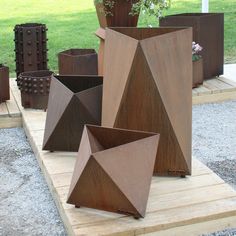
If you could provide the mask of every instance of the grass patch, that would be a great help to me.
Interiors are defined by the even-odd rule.
[[[16,24],[30,22],[45,23],[48,28],[49,68],[52,70],[57,71],[57,53],[65,49],[74,48],[98,48],[99,41],[94,35],[94,33],[99,26],[93,4],[93,0],[40,0],[36,1],[28,0],[21,0],[17,1],[13,0],[1,0],[0,17],[0,62],[4,63],[10,67],[11,76],[15,76],[14,72],[15,68],[14,55],[13,29]],[[210,0],[210,12],[225,12],[225,63],[236,63],[236,15],[235,0],[220,1],[218,0]],[[201,0],[173,0],[171,9],[165,12],[165,14],[174,14],[188,12],[201,12]],[[150,24],[154,26],[158,26],[156,19],[152,17],[146,18],[141,15],[139,22],[139,26],[146,26]]]

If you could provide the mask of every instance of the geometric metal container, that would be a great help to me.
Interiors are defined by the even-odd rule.
[[[16,25],[14,29],[15,35],[15,54],[16,68],[16,72],[17,78],[20,73],[28,71],[47,70],[47,40],[46,33],[47,29],[45,24],[31,23],[24,24]]]
[[[69,49],[58,54],[58,58],[59,74],[62,75],[97,75],[98,73],[98,63],[97,54],[95,50],[93,49]]]
[[[192,88],[198,87],[198,86],[203,84],[203,58],[201,58],[195,61],[193,61],[193,81]]]
[[[92,208],[128,215],[132,215],[136,218],[144,217],[149,193],[152,176],[156,155],[159,139],[159,134],[144,132],[85,125],[79,149],[71,183],[67,202],[78,207],[82,206]]]
[[[192,28],[106,28],[105,57],[102,114],[102,126],[144,131],[158,133],[160,134],[160,141],[154,170],[154,174],[158,175],[183,176],[191,174],[191,163],[192,157],[191,153],[192,127]]]
[[[192,27],[193,31],[193,41],[198,43],[204,48],[201,52],[203,59],[203,67],[204,79],[209,79],[215,76],[223,75],[224,53],[224,13],[184,13],[182,14],[172,15],[164,17],[160,19],[160,26],[165,27]]]
[[[10,99],[10,95],[9,80],[9,68],[1,64],[0,65],[0,103]]]
[[[52,76],[47,114],[43,144],[43,150],[58,151],[70,151],[77,152],[79,147],[84,125],[87,124],[101,125],[102,86],[103,81],[102,77],[96,76]]]
[[[46,110],[47,109],[49,90],[50,92],[50,83],[53,72],[46,70],[41,70],[43,71],[38,71],[24,72],[19,75],[17,79],[19,90],[20,88],[21,94],[21,102],[23,107],[25,108],[42,109]]]

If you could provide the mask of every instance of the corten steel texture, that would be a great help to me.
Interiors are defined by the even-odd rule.
[[[98,54],[98,75],[104,76],[103,75],[104,62],[104,58],[105,42],[105,30],[103,28],[99,28],[96,32],[95,34],[100,40],[100,44]]]
[[[42,109],[47,110],[49,92],[50,90],[50,83],[53,72],[46,70],[40,70],[42,71],[38,71],[24,72],[19,75],[17,79],[18,85],[21,92],[21,102],[23,107],[25,108]]]
[[[0,103],[10,99],[10,95],[9,80],[9,68],[1,64],[0,65]]]
[[[62,75],[98,75],[98,59],[96,51],[93,49],[69,49],[58,54],[58,58],[59,74]]]
[[[135,218],[144,217],[148,198],[159,138],[159,134],[151,133],[102,127],[86,125],[85,126],[79,150],[69,191],[67,203],[73,204],[77,207],[81,206],[103,210],[129,215],[134,215]]]
[[[24,24],[16,25],[14,29],[15,35],[15,50],[16,72],[17,78],[20,73],[28,71],[47,70],[47,40],[46,33],[47,29],[45,24],[31,23]]]
[[[203,63],[204,79],[209,79],[215,76],[223,75],[224,53],[224,13],[185,13],[183,14],[173,15],[167,16],[161,19],[160,20],[160,26],[184,26],[193,27],[193,41],[199,43],[203,48],[201,54],[203,58]]]
[[[101,123],[102,88],[103,81],[101,76],[56,76],[52,77],[49,100],[43,144],[43,150],[58,151],[78,151],[79,145],[83,130],[84,124],[91,124],[100,125]]]
[[[201,57],[199,60],[195,61],[193,61],[193,81],[192,88],[198,87],[199,85],[203,84],[203,60]]]
[[[170,175],[183,176],[191,173],[191,140],[192,118],[192,28],[107,28],[106,33],[105,56],[105,61],[110,61],[104,65],[104,76],[102,122],[102,126],[114,127],[160,133],[160,142],[155,165],[154,173],[160,175]]]
[[[116,0],[114,6],[110,9],[106,7],[103,3],[96,3],[95,5],[100,27],[104,28],[109,27],[136,27],[138,22],[139,14],[133,15],[130,14],[130,13],[132,9],[132,5],[137,2],[137,0],[129,1],[120,0]],[[108,14],[105,13],[108,12]]]

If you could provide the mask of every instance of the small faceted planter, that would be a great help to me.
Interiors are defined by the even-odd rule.
[[[78,207],[82,206],[92,208],[119,213],[121,214],[132,215],[136,218],[144,217],[148,198],[159,139],[159,135],[154,133],[108,128],[96,126],[86,125],[84,129],[73,174],[68,196],[67,202]]]
[[[53,73],[52,71],[44,70],[40,70],[42,71],[38,71],[24,72],[19,75],[17,79],[18,86],[21,92],[21,102],[23,107],[25,108],[42,109],[47,110],[49,92],[50,90],[50,85],[51,77]]]
[[[97,75],[98,73],[98,59],[96,51],[93,49],[69,49],[58,54],[58,58],[59,74],[62,75]]]
[[[199,43],[203,48],[201,54],[203,58],[203,65],[204,79],[210,79],[215,76],[223,75],[224,55],[224,13],[182,13],[184,14],[171,15],[160,19],[160,26],[167,27],[176,26],[181,27],[185,26],[193,28],[193,41]]]
[[[102,125],[104,126],[151,132],[160,133],[160,143],[155,164],[154,173],[160,175],[167,175],[184,176],[191,173],[191,145],[192,113],[192,28],[107,28],[106,33],[105,58],[109,63],[105,65],[103,95]]]
[[[10,99],[10,95],[9,82],[9,68],[5,66],[2,64],[0,64],[0,103]]]
[[[203,84],[203,60],[201,57],[199,60],[193,61],[193,81],[192,88],[198,87],[199,85]]]
[[[49,99],[43,144],[43,150],[58,151],[78,151],[79,145],[83,130],[84,124],[90,124],[101,125],[102,85],[103,82],[102,77],[96,76],[53,76],[52,78]]]

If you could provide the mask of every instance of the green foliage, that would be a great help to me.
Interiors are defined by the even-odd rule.
[[[14,70],[15,70],[14,54],[13,29],[16,24],[31,22],[45,23],[48,28],[49,68],[57,72],[57,54],[61,51],[71,48],[93,48],[98,49],[99,43],[99,39],[93,34],[99,26],[94,6],[93,0],[39,0],[35,1],[29,0],[1,0],[0,15],[0,62],[10,66],[11,76],[15,76]],[[230,63],[236,63],[236,15],[235,0],[220,1],[218,0],[209,0],[210,8],[210,12],[225,12],[225,62]],[[201,12],[201,0],[172,0],[171,8],[164,11],[164,15],[171,14],[175,14],[187,12]],[[139,26],[146,27],[147,25],[158,26],[157,20],[155,16],[144,15],[141,11],[139,22]]]

